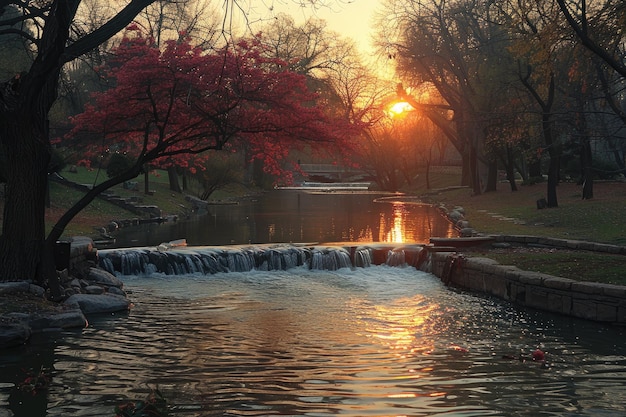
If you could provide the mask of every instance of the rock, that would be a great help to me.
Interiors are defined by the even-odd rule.
[[[95,285],[92,285],[85,287],[84,292],[87,294],[103,294],[105,291],[103,287]]]
[[[123,288],[123,282],[116,277],[110,273],[101,269],[92,267],[89,271],[88,281],[102,285],[106,287],[112,287]]]
[[[87,326],[88,322],[84,315],[82,311],[77,309],[57,314],[50,317],[50,326],[64,329],[67,328],[74,328],[79,327],[83,328]]]
[[[28,321],[28,325],[32,331],[41,331],[44,329],[51,327],[50,323],[52,322],[48,316],[37,316],[35,317],[31,317]]]
[[[448,216],[452,221],[456,223],[458,221],[463,219],[464,218],[463,214],[458,211],[454,210],[452,210],[448,215]]]
[[[127,296],[126,292],[123,290],[119,288],[115,287],[109,287],[108,292],[110,294],[119,295],[125,297]]]
[[[30,328],[26,325],[22,323],[14,323],[10,324],[4,324],[0,325],[0,349],[12,347],[19,346],[23,344],[30,338],[31,332]]]
[[[459,231],[461,237],[470,237],[474,236],[474,229],[470,228],[464,228]]]
[[[72,278],[69,274],[69,273],[68,269],[64,269],[60,271],[57,271],[60,282],[63,284],[67,283],[67,282],[72,280]]]
[[[15,282],[6,282],[0,283],[0,294],[9,294],[24,293],[28,293],[30,288],[30,283],[23,281],[19,281]]]
[[[459,220],[456,224],[456,225],[459,229],[463,229],[471,227],[469,221],[465,220]]]
[[[130,301],[127,299],[121,296],[110,294],[94,295],[96,294],[74,294],[65,301],[65,304],[74,308],[80,308],[83,313],[85,314],[108,313],[120,311],[127,311],[130,307]]]
[[[30,293],[43,298],[45,294],[45,289],[42,287],[34,284],[30,284],[29,287],[29,293]]]

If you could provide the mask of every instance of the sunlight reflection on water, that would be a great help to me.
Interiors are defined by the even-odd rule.
[[[184,416],[329,416],[338,414],[346,416],[503,416],[624,415],[626,399],[626,347],[617,341],[624,340],[622,331],[585,322],[515,309],[498,301],[448,290],[433,276],[413,269],[378,266],[333,272],[297,270],[184,276],[123,277],[136,306],[127,318],[96,318],[82,334],[68,333],[54,345],[54,381],[49,393],[49,416],[109,416],[115,404],[126,398],[142,398],[151,386],[157,386],[174,405],[199,408],[175,413]],[[537,363],[503,359],[502,355],[528,354],[539,345],[547,352],[551,367],[543,370]]]

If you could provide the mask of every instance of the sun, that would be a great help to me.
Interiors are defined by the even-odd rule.
[[[388,112],[390,113],[391,117],[394,117],[408,111],[414,110],[414,107],[409,104],[410,103],[403,101],[402,101],[394,103],[389,109]]]

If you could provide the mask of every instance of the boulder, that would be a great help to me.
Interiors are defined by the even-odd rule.
[[[45,289],[42,287],[34,284],[30,284],[29,287],[29,291],[30,293],[35,295],[36,296],[43,298],[45,294]]]
[[[0,324],[0,349],[13,347],[22,345],[30,338],[31,332],[30,328],[23,323],[13,323],[9,324]]]
[[[73,308],[78,308],[85,314],[109,313],[121,311],[126,311],[130,309],[130,301],[124,297],[111,294],[103,294],[99,295],[91,294],[74,294],[65,301],[65,304]]]
[[[92,267],[89,271],[89,275],[87,279],[92,282],[107,287],[113,287],[122,288],[124,283],[112,274],[104,270],[97,268]]]
[[[91,285],[84,288],[84,292],[87,294],[103,294],[105,291],[103,287],[96,285]]]
[[[452,210],[448,215],[449,218],[455,223],[464,218],[464,215],[458,211],[454,210]]]
[[[24,293],[28,293],[30,289],[30,283],[23,281],[18,281],[14,282],[4,282],[0,283],[0,294],[9,294]]]
[[[76,328],[78,327],[82,328],[86,327],[88,323],[86,318],[81,310],[78,309],[56,314],[50,317],[50,327],[63,328],[61,329],[70,328]]]

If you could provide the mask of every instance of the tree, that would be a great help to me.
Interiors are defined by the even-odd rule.
[[[26,71],[12,76],[0,85],[0,140],[6,159],[6,187],[2,234],[0,238],[0,280],[35,280],[41,284],[50,286],[53,298],[60,297],[53,257],[54,246],[65,225],[84,205],[85,201],[92,199],[101,191],[115,183],[107,181],[89,192],[84,200],[67,215],[63,216],[46,239],[44,217],[48,167],[51,151],[49,113],[57,97],[62,67],[93,50],[125,28],[147,6],[155,0],[131,0],[118,8],[113,4],[109,4],[113,10],[108,21],[88,32],[74,25],[79,19],[79,10],[83,2],[79,0],[51,0],[42,2],[7,1],[0,6],[0,37],[18,35],[28,43],[33,52],[34,60]],[[7,17],[6,8],[12,5],[21,13],[16,17]],[[34,36],[27,29],[33,28]],[[16,24],[20,25],[20,29],[15,29]]]
[[[240,183],[243,181],[242,172],[242,165],[241,157],[231,152],[224,152],[221,154],[212,155],[206,163],[206,168],[197,172],[195,176],[203,189],[197,194],[199,198],[206,201],[216,191],[234,183]]]
[[[600,4],[596,3],[589,7],[593,1],[581,0],[556,0],[563,15],[583,45],[605,62],[611,68],[626,79],[626,64],[624,64],[624,57],[626,53],[624,49],[624,21],[626,14],[626,3],[620,0],[603,0]],[[588,13],[590,9],[598,13],[590,20]],[[608,32],[613,36],[600,36],[601,32]]]
[[[470,186],[475,194],[488,190],[495,173],[492,162],[486,158],[484,153],[485,131],[489,123],[490,110],[497,99],[503,96],[501,89],[503,80],[497,78],[495,69],[507,64],[500,58],[506,50],[508,35],[499,28],[501,24],[494,2],[425,0],[410,2],[399,0],[389,3],[389,17],[382,31],[393,36],[381,46],[398,62],[399,75],[405,78],[412,87],[432,86],[454,115],[450,121],[433,108],[416,102],[414,108],[426,110],[428,116],[447,136],[463,157],[463,184]],[[413,104],[404,89],[399,88],[399,96]]]
[[[6,161],[6,188],[2,235],[0,239],[0,275],[2,280],[22,280],[35,279],[39,270],[38,282],[43,283],[47,280],[56,280],[53,261],[53,240],[46,241],[44,220],[48,167],[51,153],[48,114],[57,97],[61,69],[67,63],[95,48],[124,28],[139,12],[154,0],[131,0],[102,26],[75,39],[70,39],[71,25],[75,20],[81,0],[55,0],[46,2],[4,2],[0,19],[0,36],[17,34],[29,42],[35,57],[27,71],[14,75],[0,86],[0,141],[8,157]],[[10,4],[21,12],[17,17],[8,17],[3,13]],[[36,28],[37,39],[28,31],[29,27]],[[15,30],[14,25],[22,23],[24,29]]]
[[[115,52],[114,57],[104,71],[116,87],[93,95],[93,102],[85,111],[72,119],[74,128],[68,136],[87,145],[84,164],[113,148],[134,158],[132,166],[123,173],[97,186],[61,218],[55,229],[62,230],[75,214],[90,202],[93,196],[114,184],[136,177],[147,164],[164,168],[174,165],[196,172],[204,169],[209,150],[223,150],[228,143],[235,150],[245,143],[253,158],[263,160],[265,168],[275,174],[285,174],[282,163],[289,150],[306,143],[314,143],[320,147],[333,144],[340,149],[350,149],[340,144],[348,137],[344,133],[349,132],[349,124],[327,117],[321,106],[316,105],[316,95],[307,89],[305,77],[288,70],[280,70],[280,60],[264,58],[262,42],[256,38],[227,47],[215,53],[205,53],[201,48],[192,46],[188,38],[166,42],[163,51],[156,46],[153,38],[143,35],[137,26],[132,26]]]

